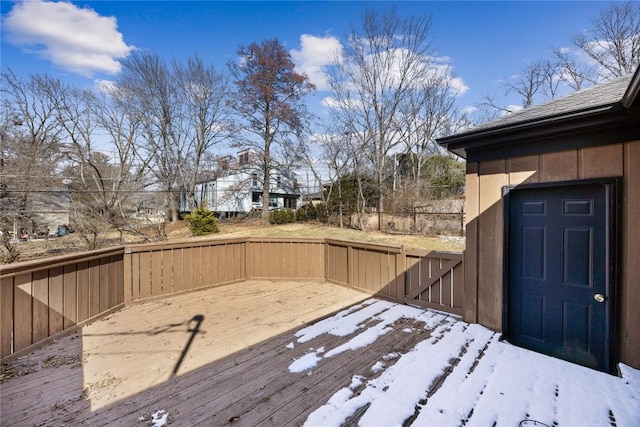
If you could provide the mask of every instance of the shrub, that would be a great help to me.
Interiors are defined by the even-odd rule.
[[[301,207],[297,209],[296,214],[296,221],[301,222],[305,221],[308,219],[307,212],[305,208],[306,207]]]
[[[314,220],[318,219],[318,210],[315,205],[311,204],[307,205],[304,206],[304,207],[306,211],[307,218],[310,220]]]
[[[218,222],[213,212],[206,208],[206,206],[200,206],[192,213],[185,216],[185,220],[188,222],[192,235],[199,236],[210,234],[218,232]]]
[[[307,204],[299,208],[296,212],[296,221],[305,221],[309,220],[311,221],[321,219],[321,213],[319,209],[315,205],[311,204]]]
[[[269,222],[272,224],[279,224],[292,223],[296,221],[296,212],[287,208],[286,210],[277,210],[270,213],[269,218]]]
[[[323,203],[321,203],[315,206],[314,205],[315,213],[316,217],[314,218],[316,219],[323,222],[327,222],[328,220],[328,212],[327,205]]]

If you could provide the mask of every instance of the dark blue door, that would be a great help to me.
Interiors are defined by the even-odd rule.
[[[609,348],[610,333],[608,320],[611,303],[608,291],[608,207],[607,187],[603,184],[591,184],[511,190],[509,197],[508,295],[507,326],[509,340],[516,345],[604,371],[610,371]]]

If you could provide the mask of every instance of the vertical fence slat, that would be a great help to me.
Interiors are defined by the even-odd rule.
[[[112,282],[112,286],[116,286],[116,304],[119,305],[124,303],[124,285],[125,281],[124,272],[124,258],[123,254],[116,257],[115,263],[117,267],[117,279]]]
[[[347,275],[346,279],[348,280],[345,282],[351,286],[354,286],[355,282],[355,265],[354,263],[355,251],[353,247],[350,246],[346,248],[346,257],[347,261],[346,270]]]
[[[139,255],[139,266],[140,294],[139,292],[140,298],[148,298],[151,294],[151,267],[150,254],[147,252],[141,252]]]
[[[405,288],[407,280],[407,258],[404,250],[395,256],[395,268],[394,272],[395,280],[395,298],[398,303],[405,303]]]
[[[14,300],[14,277],[3,277],[0,281],[0,357],[4,358],[13,352],[13,340],[14,332],[13,328],[14,306],[13,302]]]
[[[16,351],[29,346],[32,342],[32,289],[31,274],[27,273],[15,277],[14,288],[14,331],[15,335],[14,342],[14,348]]]
[[[123,282],[119,272],[119,268],[118,257],[114,256],[108,259],[109,263],[109,308],[116,307],[119,303],[118,292],[118,288],[122,288],[122,284]]]
[[[183,249],[183,290],[190,290],[194,289],[194,279],[193,281],[194,273],[194,251],[192,247],[188,247]]]
[[[246,263],[247,265],[245,254],[246,254],[245,247],[246,243],[238,243],[234,246],[236,247],[237,254],[239,261],[240,267],[238,270],[239,275],[236,279],[247,279],[246,272]]]
[[[178,248],[173,250],[173,286],[174,292],[180,292],[185,289],[184,284],[184,264],[183,259],[184,253],[182,248]]]
[[[90,317],[97,316],[100,312],[100,261],[96,259],[89,261],[89,282],[90,304],[89,306],[90,310]]]
[[[453,289],[453,307],[465,307],[466,301],[465,301],[464,276],[464,264],[460,263],[454,268]]]
[[[173,249],[170,249],[163,251],[162,258],[162,280],[164,293],[171,293],[175,291],[173,280],[173,272],[174,256]]]
[[[41,270],[33,273],[33,284],[32,288],[33,292],[33,299],[32,303],[33,311],[33,341],[36,342],[46,338],[49,336],[49,303],[48,280],[48,270]]]
[[[194,257],[194,281],[196,285],[196,288],[201,288],[205,286],[205,282],[203,272],[203,268],[205,264],[203,252],[204,252],[204,247],[201,246],[194,248],[195,252]]]
[[[109,309],[109,283],[110,279],[109,275],[110,271],[108,260],[101,259],[99,266],[99,296],[100,294],[99,311],[101,312],[105,311]]]
[[[64,323],[63,312],[63,267],[56,267],[58,268],[51,269],[49,275],[49,333],[52,335],[62,331]]]
[[[206,246],[202,248],[201,260],[202,264],[201,263],[202,273],[202,282],[203,286],[211,286],[211,254],[212,246]]]
[[[78,264],[77,271],[77,318],[78,322],[82,322],[86,320],[90,317],[90,311],[89,307],[90,303],[89,296],[89,277],[88,262],[82,262]]]
[[[163,251],[152,251],[150,255],[151,269],[151,296],[159,296],[165,293],[164,289],[163,284],[162,257]]]
[[[71,264],[73,265],[64,266],[63,271],[63,313],[64,317],[63,324],[64,329],[71,327],[77,323],[77,283],[76,264]]]
[[[219,246],[216,245],[211,247],[209,252],[210,274],[209,281],[211,285],[216,285],[220,283],[219,272],[220,267],[220,263]]]

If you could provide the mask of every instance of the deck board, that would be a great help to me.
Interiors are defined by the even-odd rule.
[[[321,416],[334,410],[329,403],[344,392],[349,409],[330,424],[377,426],[393,406],[394,425],[514,425],[533,414],[547,424],[583,425],[585,420],[603,423],[640,417],[640,399],[632,392],[623,400],[608,403],[590,394],[585,369],[499,342],[499,335],[478,325],[470,325],[451,315],[389,303],[340,286],[315,282],[249,281],[181,294],[127,307],[4,366],[0,386],[0,426],[84,425],[149,426],[152,413],[162,409],[169,413],[169,425],[190,426],[300,426],[315,416],[314,425],[324,425]],[[590,402],[588,410],[570,411],[572,402],[565,402],[568,394],[584,393],[573,400]],[[635,388],[622,379],[606,376],[607,387]],[[551,372],[534,374],[528,367],[542,362]],[[421,387],[407,395],[403,385],[420,381]],[[199,329],[194,335],[195,316],[203,316]],[[499,375],[516,377],[516,382],[504,382]],[[544,391],[535,395],[540,401],[531,405],[535,388]],[[400,395],[407,405],[402,409],[395,403]],[[383,393],[378,380],[387,382]],[[419,347],[420,358],[411,359]],[[352,385],[357,375],[361,385]],[[340,328],[326,333],[337,324]],[[303,367],[297,372],[294,363]]]
[[[275,381],[284,372],[276,370],[285,359],[302,356],[307,347],[289,349],[285,346],[294,340],[295,329],[366,299],[367,295],[342,287],[318,282],[254,281],[233,284],[174,296],[131,306],[85,327],[79,332],[33,352],[3,368],[3,373],[26,371],[36,371],[4,380],[0,387],[2,402],[0,424],[5,425],[49,425],[55,422],[70,422],[76,425],[131,425],[163,406],[170,410],[172,420],[196,416],[206,404],[205,420],[212,411],[221,411],[232,404],[229,399],[241,399],[250,389],[262,387],[261,382]],[[196,334],[176,377],[171,374],[190,335],[188,328],[194,315],[204,315],[200,333]],[[328,334],[317,339],[318,345],[326,345],[338,339]],[[54,354],[59,363],[50,363]]]

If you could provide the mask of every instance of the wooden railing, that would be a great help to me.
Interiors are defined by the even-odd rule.
[[[464,299],[461,254],[406,250],[401,247],[327,239],[238,238],[127,246],[2,266],[0,277],[0,354],[2,358],[24,352],[48,339],[127,304],[148,299],[251,279],[300,280],[328,281],[397,302],[419,305],[461,315],[464,308]]]
[[[325,276],[327,281],[351,287],[361,291],[380,296],[399,302],[404,302],[404,273],[405,269],[403,252],[401,248],[375,244],[370,244],[348,241],[342,241],[327,239],[326,243],[327,259]]]
[[[252,238],[247,243],[247,279],[302,279],[325,280],[325,239],[300,239]]]
[[[38,343],[122,306],[124,301],[123,288],[123,260],[124,248],[120,247],[9,265],[3,265],[0,280],[0,354],[3,358]]]
[[[384,245],[339,241],[326,239],[327,260],[325,277],[327,281],[347,286],[401,303],[406,303],[439,310],[462,316],[465,302],[463,271],[463,256],[459,253],[453,253],[413,250],[404,250],[403,248]]]
[[[246,279],[246,247],[247,239],[229,239],[225,240],[191,241],[184,242],[133,246],[125,248],[125,275],[123,283],[126,303],[156,297],[230,283]]]

